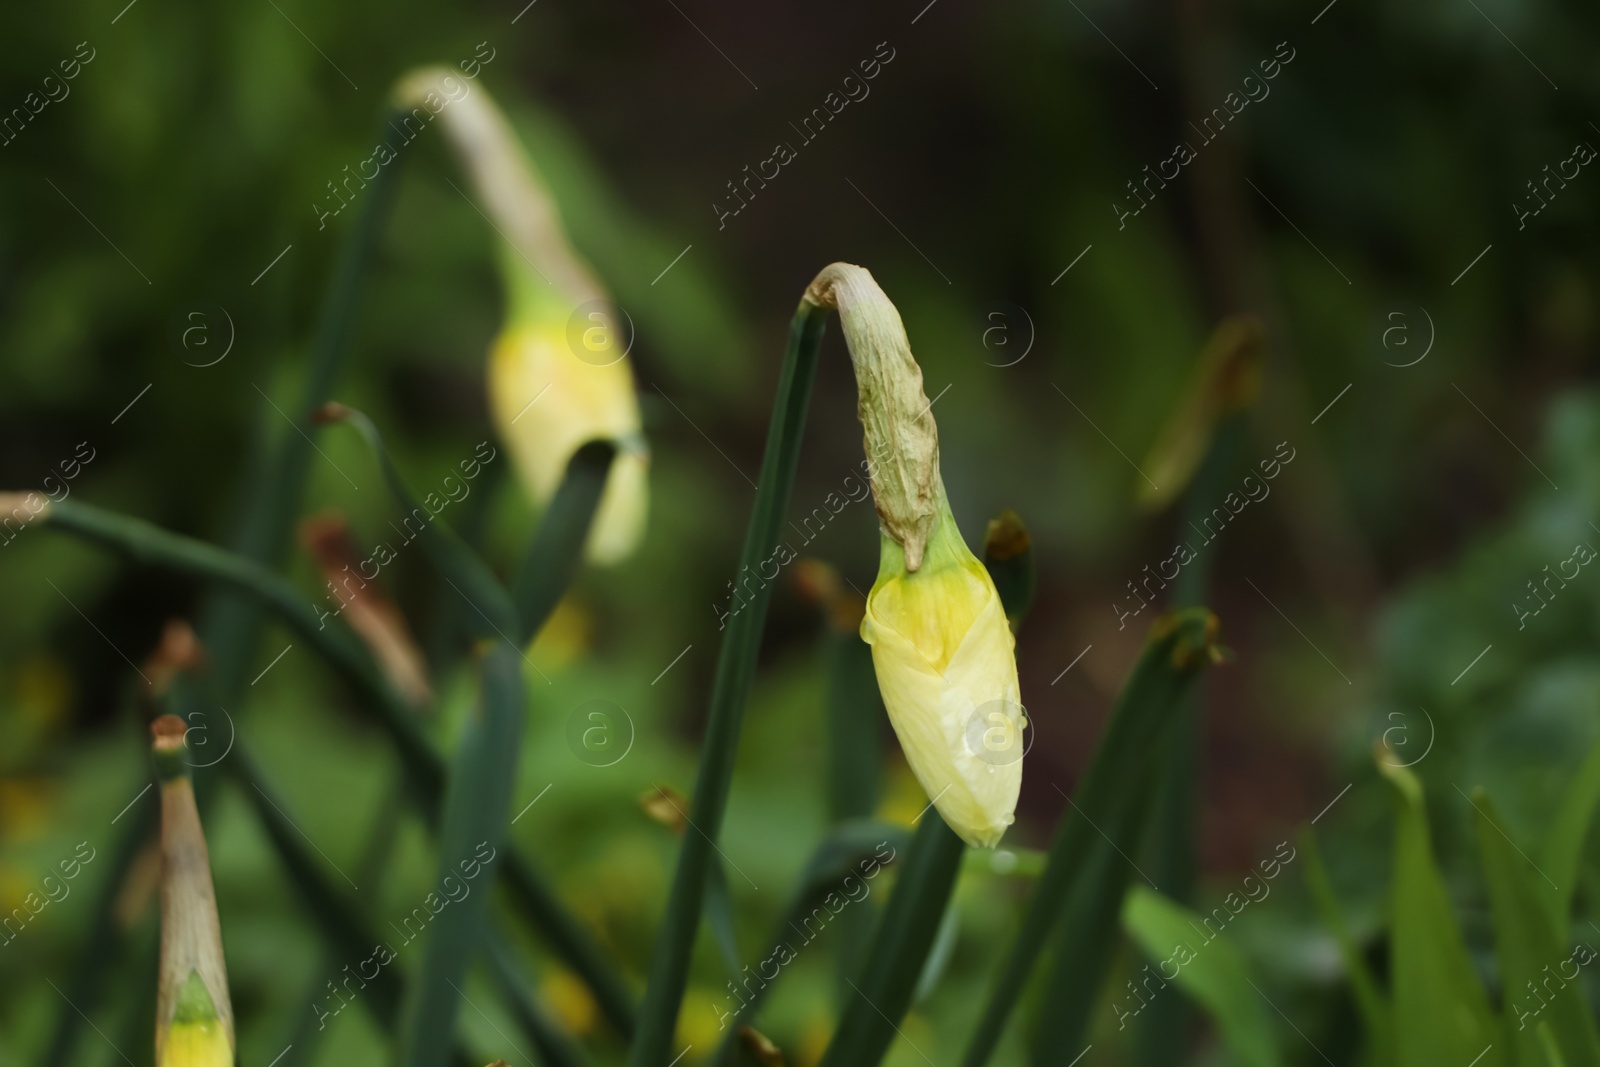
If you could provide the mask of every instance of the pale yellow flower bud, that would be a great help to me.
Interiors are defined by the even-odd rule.
[[[1020,786],[1025,712],[1021,704],[1012,633],[992,578],[962,539],[947,502],[939,470],[937,430],[899,314],[866,270],[845,263],[827,267],[807,289],[806,300],[818,306],[837,308],[856,373],[870,477],[881,525],[880,571],[868,598],[860,635],[871,647],[876,676],[889,717],[912,771],[949,827],[973,847],[994,847],[1012,822]]]
[[[882,537],[879,575],[869,594],[860,636],[871,645],[876,676],[889,717],[911,769],[949,827],[973,847],[994,847],[1012,822],[1021,779],[1022,737],[1025,722],[1015,662],[1013,638],[998,594],[985,568],[965,545],[946,506],[927,544],[922,566],[915,572],[906,571],[902,549],[890,536]]]
[[[492,345],[487,376],[491,415],[527,492],[542,507],[553,495],[575,450],[593,439],[611,440],[618,448],[587,544],[588,557],[596,563],[613,563],[632,553],[642,536],[648,511],[648,452],[643,437],[633,372],[627,357],[633,329],[625,313],[609,301],[603,287],[567,243],[554,202],[507,120],[483,87],[445,68],[424,68],[403,78],[395,90],[398,103],[434,114],[467,172],[469,198],[505,242],[500,261],[509,304],[508,322]]]

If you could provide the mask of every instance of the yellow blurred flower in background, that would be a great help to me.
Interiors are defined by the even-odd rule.
[[[539,998],[566,1029],[575,1034],[584,1035],[592,1032],[599,1018],[597,1006],[586,985],[570,971],[553,965],[542,976],[539,986]]]
[[[499,259],[507,297],[507,321],[491,348],[487,377],[491,414],[525,489],[539,506],[547,504],[562,479],[573,452],[592,439],[610,440],[619,448],[586,546],[592,562],[613,564],[631,554],[642,537],[648,510],[648,450],[644,440],[629,353],[632,322],[608,297],[605,290],[567,242],[554,202],[504,114],[481,85],[468,85],[449,68],[423,68],[400,80],[395,94],[402,107],[445,99],[437,114],[477,197],[474,204],[504,241]]]

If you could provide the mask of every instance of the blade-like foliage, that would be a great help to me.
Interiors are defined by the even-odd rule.
[[[512,584],[511,595],[520,627],[515,636],[524,645],[541,629],[573,581],[582,559],[582,551],[617,449],[610,441],[594,440],[577,449],[568,462],[566,472],[543,515]]]
[[[759,583],[743,609],[729,621],[718,662],[690,817],[698,831],[684,837],[652,964],[638,1031],[629,1060],[631,1067],[655,1067],[672,1059],[671,1043],[688,975],[690,956],[698,927],[713,846],[721,828],[731,781],[734,758],[771,593],[771,583]],[[792,323],[759,480],[759,488],[741,554],[739,574],[756,573],[777,547],[793,485],[825,318],[822,309],[803,301]]]
[[[896,861],[904,852],[909,838],[904,827],[868,819],[842,822],[819,844],[805,865],[781,921],[762,944],[765,955],[751,967],[758,980],[741,979],[739,1000],[730,1002],[728,1016],[720,1020],[724,1036],[710,1064],[721,1067],[734,1061],[739,1028],[755,1022],[760,1008],[787,969],[782,963],[792,960],[804,946],[824,934],[841,950],[851,931],[843,925],[847,914],[868,904],[874,882],[885,864]],[[768,960],[780,965],[769,978],[762,964]],[[864,885],[860,898],[854,895]]]
[[[434,514],[419,503],[388,450],[376,425],[361,411],[338,404],[328,404],[318,414],[319,419],[343,421],[355,428],[372,451],[395,501],[405,514],[405,522],[415,517],[418,527],[417,538],[434,567],[473,610],[462,617],[474,632],[486,637],[498,636],[510,642],[509,633],[518,627],[510,597],[488,566],[447,524],[436,520]]]
[[[302,419],[327,400],[346,362],[362,290],[396,195],[401,166],[384,167],[362,205],[356,225],[344,240],[314,334],[300,404]],[[97,903],[89,937],[69,980],[70,1001],[59,1006],[57,1022],[44,1062],[47,1067],[64,1067],[87,1018],[74,1004],[90,1010],[96,1005],[103,978],[122,938],[112,915],[122,882],[152,829],[147,817],[140,817],[121,828],[112,849],[112,861],[106,891]],[[287,433],[250,483],[251,492],[240,508],[237,548],[244,557],[270,567],[283,561],[309,471],[313,445],[304,433]],[[247,678],[249,657],[260,628],[260,603],[225,581],[209,592],[199,633],[211,659],[211,673],[225,704],[231,704]],[[379,128],[386,131],[391,116],[386,110]]]
[[[1583,964],[1596,958],[1592,949],[1570,946],[1556,928],[1547,908],[1546,877],[1510,838],[1488,798],[1480,788],[1471,799],[1476,814],[1477,834],[1491,904],[1500,974],[1503,1025],[1518,1067],[1542,1067],[1547,1062],[1573,1067],[1600,1066],[1600,1041],[1580,977]],[[1546,1059],[1547,1046],[1559,1053]]]
[[[1571,923],[1571,903],[1578,881],[1578,875],[1584,844],[1588,838],[1596,803],[1600,801],[1600,745],[1596,745],[1588,754],[1566,789],[1538,853],[1539,865],[1549,880],[1540,879],[1538,889],[1547,901],[1554,930],[1563,937]]]
[[[1367,1034],[1371,1067],[1387,1067],[1394,1061],[1393,1005],[1379,989],[1377,982],[1355,942],[1339,906],[1314,833],[1308,825],[1300,838],[1300,849],[1305,857],[1306,881],[1321,919],[1335,940]]]
[[[1041,952],[1068,904],[1095,873],[1109,870],[1109,861],[1091,862],[1099,849],[1110,849],[1093,825],[1123,817],[1129,808],[1143,803],[1151,784],[1152,742],[1159,737],[1194,680],[1216,653],[1216,618],[1204,609],[1188,609],[1167,615],[1152,627],[1150,639],[1119,699],[1088,770],[1078,788],[1072,812],[1063,817],[1050,850],[1048,863],[995,982],[990,988],[983,1013],[961,1063],[968,1067],[980,1067],[989,1059]],[[1104,914],[1085,917],[1073,927],[1080,933],[1094,927],[1115,926],[1120,896]],[[1110,957],[1076,961],[1086,974],[1097,973],[1094,988],[1103,980]]]
[[[1472,1063],[1479,1056],[1478,1067],[1502,1067],[1510,1062],[1498,1022],[1493,1018],[1486,994],[1467,951],[1451,901],[1434,860],[1421,785],[1411,771],[1379,755],[1378,766],[1395,788],[1396,808],[1391,913],[1391,968],[1398,1067],[1427,1067],[1446,1062]]]
[[[428,927],[423,963],[408,1002],[402,1062],[406,1067],[444,1067],[453,1039],[466,971],[481,945],[488,915],[489,894],[497,869],[494,860],[506,850],[506,837],[525,712],[525,691],[520,650],[507,642],[497,643],[483,661],[481,714],[470,719],[461,741],[444,803],[438,838],[439,875],[437,892],[444,900]]]
[[[1143,886],[1133,886],[1124,903],[1121,916],[1123,927],[1153,963],[1135,976],[1134,983],[1144,994],[1159,1000],[1169,982],[1207,1009],[1236,1061],[1246,1067],[1278,1067],[1283,1061],[1274,1035],[1270,1004],[1250,977],[1245,957],[1219,931],[1213,935],[1203,928],[1194,912]]]
[[[1135,875],[1128,855],[1136,853],[1151,820],[1153,789],[1134,792],[1104,815],[1097,817],[1073,883],[1059,908],[1060,932],[1053,949],[1055,962],[1045,986],[1042,1003],[1050,1007],[1039,1012],[1032,1040],[1033,1058],[1041,1064],[1067,1064],[1083,1049],[1090,1026],[1090,1016],[1110,972],[1119,945],[1119,927],[1116,918]],[[1072,808],[1062,818],[1084,823],[1084,813]]]
[[[866,956],[866,969],[851,984],[856,998],[846,1002],[843,1015],[821,1063],[823,1067],[869,1067],[878,1063],[899,1033],[898,1024],[910,1006],[958,874],[965,845],[929,805],[910,844],[892,894]]]
[[[75,500],[64,500],[49,509],[47,525],[125,553],[141,563],[164,566],[224,582],[256,597],[309,646],[317,650],[374,713],[393,741],[418,805],[431,822],[437,817],[445,783],[445,762],[421,732],[409,707],[376,671],[365,649],[345,629],[322,626],[315,612],[292,584],[242,557],[206,543]],[[508,850],[503,873],[508,889],[561,956],[589,984],[609,1021],[625,1036],[633,1031],[632,999],[610,963],[526,859]],[[596,456],[610,457],[609,445],[586,454],[582,449],[568,468],[587,479]],[[553,504],[544,519],[566,529],[579,521]],[[577,512],[594,498],[578,492],[564,496],[558,489],[556,501],[566,500]],[[548,564],[557,572],[570,573],[568,561],[551,559]],[[523,621],[536,627],[545,621],[530,614]],[[593,510],[584,513],[580,524],[586,529]],[[575,553],[583,542],[580,536],[570,546]]]

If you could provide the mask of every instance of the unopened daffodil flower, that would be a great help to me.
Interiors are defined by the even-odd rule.
[[[805,296],[812,305],[837,308],[856,374],[870,478],[880,522],[880,565],[859,631],[872,650],[875,672],[888,715],[911,769],[948,826],[973,847],[994,847],[1012,822],[1021,779],[1022,733],[1025,723],[1014,656],[1014,640],[993,580],[962,538],[951,512],[940,476],[937,431],[899,313],[865,269],[843,263],[830,265],[813,281]]]
[[[161,792],[162,918],[155,1043],[157,1067],[234,1067],[235,1039],[219,921],[206,844],[193,793],[187,758],[186,723],[176,715],[164,715],[152,722],[153,751]]]
[[[439,122],[465,168],[474,204],[503,239],[499,259],[508,302],[507,321],[491,348],[487,378],[491,415],[526,490],[539,506],[546,505],[561,482],[574,451],[593,439],[609,440],[618,447],[585,550],[593,563],[615,563],[631,553],[642,537],[648,510],[648,452],[643,436],[633,373],[627,357],[634,330],[625,312],[610,301],[602,286],[568,244],[553,201],[502,112],[482,87],[445,68],[424,68],[400,80],[395,97],[406,108],[433,100]]]

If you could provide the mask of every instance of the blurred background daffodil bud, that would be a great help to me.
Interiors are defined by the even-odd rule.
[[[435,112],[468,178],[467,195],[501,238],[498,259],[506,291],[507,320],[491,347],[487,376],[491,416],[522,483],[537,505],[545,506],[561,482],[571,455],[588,440],[614,441],[618,449],[586,548],[591,562],[610,564],[629,556],[642,538],[648,511],[648,449],[643,436],[633,373],[628,357],[633,335],[632,323],[568,243],[556,205],[512,127],[481,83],[469,82],[449,69],[429,67],[415,71],[399,81],[394,98],[401,108],[424,107]]]
[[[994,847],[1012,822],[1020,788],[1023,716],[1012,634],[998,592],[987,570],[966,545],[951,513],[940,474],[938,437],[922,378],[897,310],[865,269],[838,262],[821,271],[805,295],[814,306],[837,308],[856,375],[869,474],[880,521],[880,570],[868,597],[860,633],[869,645],[883,702],[911,769],[949,827],[973,847]]]

